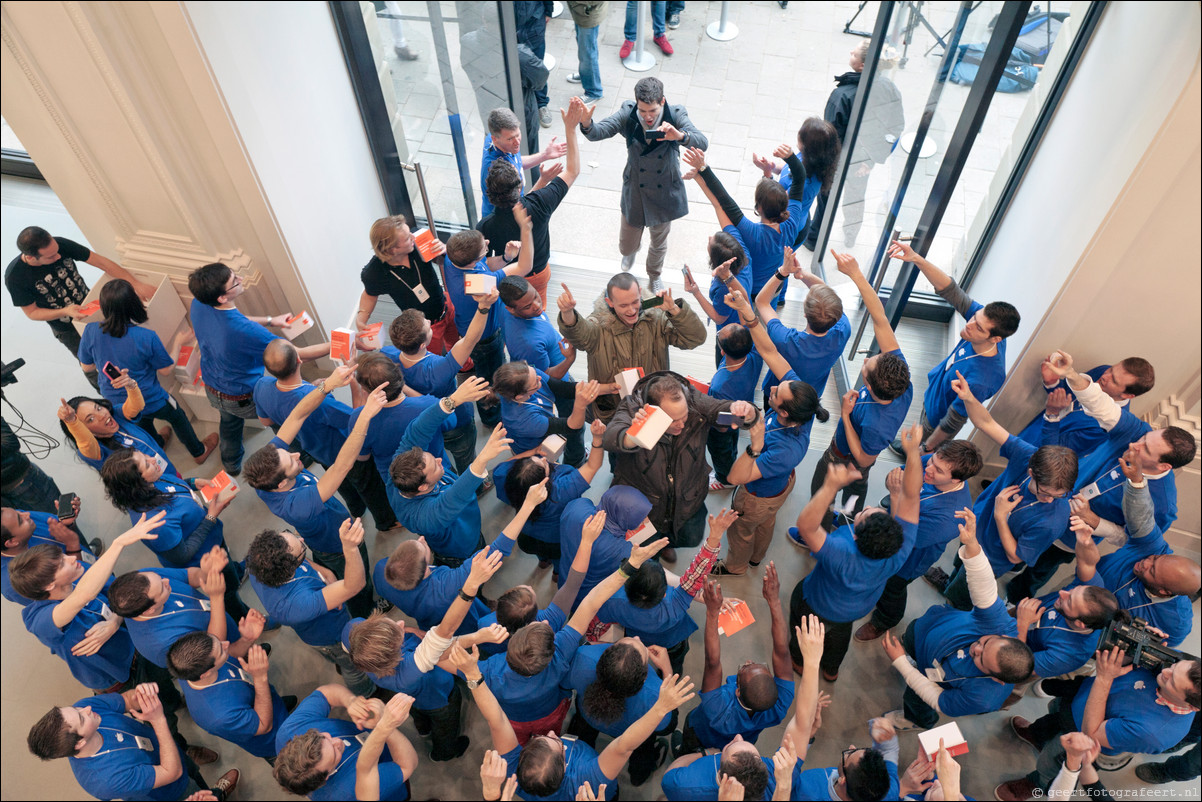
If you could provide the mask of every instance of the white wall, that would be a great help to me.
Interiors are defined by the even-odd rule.
[[[344,325],[361,292],[358,274],[371,255],[368,230],[373,220],[388,214],[329,9],[326,3],[291,3],[187,2],[185,8],[280,231],[316,315],[325,329]]]

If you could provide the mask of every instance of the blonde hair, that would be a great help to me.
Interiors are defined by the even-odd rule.
[[[403,227],[407,228],[407,223],[404,217],[399,215],[395,215],[378,219],[371,226],[369,235],[375,255],[382,260],[387,260],[387,253],[395,244],[398,238],[398,232]]]

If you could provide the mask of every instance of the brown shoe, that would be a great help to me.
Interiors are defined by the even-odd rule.
[[[231,798],[237,786],[240,777],[240,773],[238,769],[232,769],[223,775],[212,788],[211,790],[215,792],[220,792],[227,800]]]
[[[169,426],[164,426],[157,431],[163,443],[162,447],[165,449],[172,439],[174,434],[173,429]]]
[[[880,638],[889,630],[879,628],[869,621],[864,624],[856,630],[853,637],[856,641],[863,642],[870,642]]]
[[[1032,722],[1020,716],[1015,716],[1010,718],[1009,722],[1012,730],[1018,738],[1032,747],[1037,752],[1042,752],[1042,746],[1031,731]]]
[[[220,757],[218,753],[211,749],[201,746],[188,746],[186,750],[186,755],[195,763],[199,766],[206,765],[216,762]]]
[[[1023,692],[1013,691],[1004,702],[1001,709],[1003,710],[1007,710],[1020,701],[1024,696]]]
[[[661,563],[675,563],[677,559],[676,549],[673,547],[666,547],[661,549],[657,556]]]
[[[833,683],[837,681],[838,677],[838,672],[830,673],[824,669],[820,669],[820,674],[823,680],[827,682]]]
[[[1035,793],[1040,790],[1038,785],[1025,777],[997,785],[994,792],[996,799],[1002,802],[1025,802],[1034,798]]]
[[[206,437],[201,441],[204,448],[202,454],[193,458],[196,464],[204,464],[217,447],[219,443],[219,435],[215,432]]]

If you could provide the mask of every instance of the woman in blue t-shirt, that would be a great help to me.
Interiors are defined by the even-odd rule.
[[[187,417],[159,382],[158,374],[169,375],[174,363],[156,332],[138,325],[149,320],[146,307],[129,282],[115,278],[102,287],[99,298],[103,321],[88,323],[82,336],[78,354],[83,369],[89,373],[110,365],[127,372],[140,386],[144,402],[142,412],[132,421],[148,432],[160,447],[164,447],[171,432],[165,426],[161,433],[154,430],[153,422],[156,418],[167,422],[197,463],[201,465],[218,445],[218,436],[214,432],[203,441],[199,440]],[[99,374],[100,391],[116,408],[128,400],[125,386],[116,386],[107,371],[101,370]]]
[[[57,412],[66,442],[75,448],[82,461],[97,470],[114,451],[121,449],[134,449],[146,455],[159,464],[165,473],[179,478],[180,473],[167,457],[157,439],[131,421],[137,418],[144,406],[143,398],[137,382],[129,376],[128,370],[122,370],[121,375],[113,383],[115,387],[126,391],[127,397],[121,408],[116,408],[109,399],[80,396],[62,400]]]
[[[513,440],[512,449],[517,456],[528,456],[550,435],[559,435],[566,440],[563,462],[574,467],[581,465],[585,458],[582,433],[588,407],[600,392],[600,384],[594,381],[578,383],[554,379],[523,361],[518,360],[503,364],[492,376],[493,389],[500,398],[501,418],[508,436]],[[571,412],[566,418],[555,415],[557,403],[571,403]]]

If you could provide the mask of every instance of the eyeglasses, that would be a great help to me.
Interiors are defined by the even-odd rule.
[[[1032,478],[1030,484],[1030,488],[1033,495],[1040,496],[1045,496],[1054,500],[1058,500],[1066,498],[1071,494],[1071,490],[1056,494],[1048,492],[1044,489]]]
[[[842,768],[845,774],[846,773],[847,763],[847,759],[854,754],[865,749],[864,747],[851,747],[842,751],[841,762]]]

